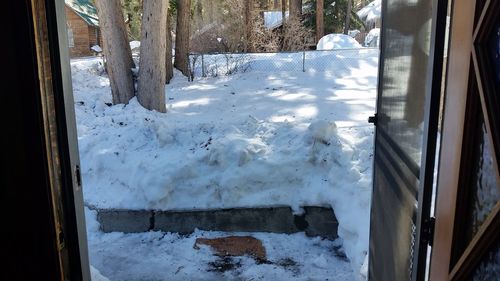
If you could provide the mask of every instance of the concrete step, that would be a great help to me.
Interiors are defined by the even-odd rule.
[[[240,232],[253,232],[294,233],[303,231],[309,236],[318,236],[329,239],[337,239],[338,222],[332,209],[328,207],[310,206],[305,206],[303,215],[294,215],[290,207],[250,208],[240,208],[209,210],[181,211],[128,210],[102,209],[97,209],[97,218],[103,232],[123,232],[128,233],[154,231],[175,232],[183,234],[190,234],[196,229],[211,231]]]

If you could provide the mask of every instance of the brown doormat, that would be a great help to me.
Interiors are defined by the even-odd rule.
[[[194,248],[198,250],[200,245],[207,245],[211,247],[216,253],[216,255],[225,257],[226,256],[240,256],[249,255],[257,259],[262,260],[266,260],[266,251],[261,241],[251,236],[229,236],[227,237],[223,237],[211,239],[203,238],[197,238],[195,242]]]

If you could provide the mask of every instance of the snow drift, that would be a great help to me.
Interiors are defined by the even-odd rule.
[[[354,39],[351,36],[343,34],[330,34],[323,36],[319,41],[316,48],[318,50],[324,50],[343,49],[362,48],[362,46]]]

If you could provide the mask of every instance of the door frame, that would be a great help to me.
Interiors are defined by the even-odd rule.
[[[463,131],[465,116],[466,99],[468,90],[468,76],[470,64],[470,56],[472,49],[472,29],[474,18],[475,6],[474,1],[454,1],[452,8],[448,62],[443,115],[441,144],[446,144],[441,146],[439,159],[438,176],[438,187],[436,199],[436,218],[434,244],[431,256],[430,280],[447,280],[451,258],[455,204],[457,196],[458,177],[460,168]]]
[[[445,145],[441,145],[436,209],[435,245],[432,252],[430,276],[430,280],[464,280],[496,240],[500,229],[500,203],[497,204],[470,243],[465,248],[463,253],[459,253],[459,260],[455,252],[455,243],[460,239],[457,235],[456,225],[458,214],[464,210],[463,193],[470,186],[463,180],[469,178],[461,173],[470,161],[468,153],[464,153],[464,147],[470,147],[471,139],[468,132],[475,124],[472,120],[469,110],[476,111],[472,108],[481,108],[485,117],[485,125],[488,129],[488,135],[490,143],[494,149],[492,157],[498,165],[497,154],[494,139],[495,130],[492,126],[489,113],[488,104],[484,97],[488,95],[481,86],[482,81],[477,75],[480,67],[476,55],[475,39],[478,35],[475,26],[476,19],[479,25],[485,18],[484,10],[476,11],[478,1],[454,1],[452,8],[448,68],[446,83],[442,136],[441,141]],[[486,0],[485,7],[491,6],[498,9],[498,3]],[[497,184],[500,179],[497,168],[496,174]],[[473,85],[475,80],[478,85],[478,91]],[[476,99],[480,99],[479,104],[474,104]]]
[[[40,110],[43,117],[43,128],[46,145],[45,149],[50,185],[50,193],[53,209],[53,218],[55,222],[55,238],[57,245],[61,274],[61,280],[91,280],[89,262],[82,188],[73,95],[72,89],[68,42],[66,27],[65,0],[31,0],[31,19],[33,23],[33,29],[34,49],[37,61],[37,67],[40,92]]]
[[[424,111],[423,120],[424,126],[422,136],[423,140],[422,147],[422,155],[418,175],[418,193],[415,199],[419,203],[416,210],[415,227],[415,243],[412,247],[413,251],[413,255],[411,258],[411,281],[425,280],[428,268],[427,263],[429,247],[433,245],[433,235],[434,219],[431,215],[432,198],[433,192],[435,162],[437,145],[437,136],[439,125],[439,120],[444,68],[443,61],[446,36],[446,17],[448,8],[449,0],[432,1],[430,37],[430,47],[428,57],[428,62],[425,80],[426,85],[424,94]],[[381,48],[378,83],[378,88],[377,113],[381,105],[381,95],[384,71],[385,41],[385,29],[381,28]],[[380,129],[376,126],[375,138],[380,134]],[[382,6],[382,11],[383,15],[387,14],[387,8]],[[373,120],[376,124],[378,119],[383,117],[375,115]],[[375,144],[375,155],[377,155],[378,148]],[[374,198],[372,194],[372,207],[371,212],[373,212],[373,202]],[[384,15],[382,18],[382,27],[384,26]],[[374,156],[374,165],[377,162]],[[375,184],[375,173],[373,181]]]

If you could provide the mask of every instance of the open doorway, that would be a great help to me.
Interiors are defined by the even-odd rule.
[[[7,76],[19,90],[26,90],[22,95],[9,95],[5,102],[16,107],[29,106],[15,125],[8,123],[4,129],[9,137],[8,149],[1,157],[13,167],[12,172],[2,174],[2,185],[14,187],[8,189],[7,198],[17,206],[25,200],[26,217],[10,225],[13,232],[14,250],[9,247],[8,252],[14,261],[13,266],[8,266],[7,275],[19,278],[36,274],[40,278],[47,275],[54,279],[90,280],[85,225],[81,185],[82,181],[76,141],[76,131],[73,112],[74,104],[70,84],[70,64],[65,47],[67,31],[63,16],[64,2],[22,1],[7,3],[9,18],[16,23],[16,29],[7,29],[7,36],[12,43],[7,49],[6,64],[12,69]],[[445,149],[440,153],[447,161],[440,161],[440,176],[437,212],[436,248],[433,252],[433,276],[441,275],[460,280],[477,273],[482,276],[486,267],[491,274],[497,274],[497,266],[489,267],[490,247],[496,253],[494,234],[498,232],[498,201],[494,207],[468,246],[464,239],[451,239],[449,233],[461,238],[461,229],[468,226],[468,222],[454,226],[453,221],[459,215],[452,215],[452,220],[447,219],[447,214],[464,213],[471,205],[469,200],[464,200],[472,191],[457,184],[464,174],[465,181],[472,181],[469,174],[458,173],[459,169],[467,169],[470,165],[467,160],[473,158],[490,165],[479,174],[490,183],[498,183],[498,165],[495,154],[497,141],[495,119],[494,103],[490,100],[493,87],[490,79],[483,85],[483,78],[494,72],[487,68],[473,69],[480,74],[473,80],[468,68],[450,67],[449,84],[444,123]],[[426,267],[421,261],[421,247],[427,248],[432,242],[432,225],[424,220],[429,219],[422,209],[419,195],[415,220],[405,219],[397,220],[406,227],[412,221],[412,236],[416,234],[415,244],[402,242],[402,247],[389,244],[383,252],[383,243],[371,243],[370,280],[378,280],[376,276],[411,276],[418,281],[424,276],[412,274]],[[493,40],[484,46],[485,36],[491,33],[483,32],[474,40],[471,29],[491,31],[498,10],[492,4],[479,2],[453,6],[454,22],[451,37],[451,65],[456,66],[473,58],[471,63],[483,65],[491,54],[478,52],[473,47],[481,51],[492,46],[495,53],[498,49],[498,34],[493,32]],[[90,230],[110,240],[126,240],[129,234],[104,233],[103,225],[96,228],[95,220],[88,220]],[[374,265],[375,262],[388,261],[387,257],[377,260],[381,254],[395,257],[398,251],[404,251],[406,257],[394,259],[399,262],[411,264],[396,267]],[[426,157],[425,168],[423,189],[433,183],[429,175],[435,171],[426,165],[433,160]],[[293,224],[306,226],[308,209],[303,207],[305,215],[295,214]],[[436,128],[436,118],[424,122],[424,134],[429,136],[429,126]],[[370,120],[384,124],[390,121],[386,115],[377,115]],[[163,238],[140,240],[158,248]],[[465,143],[483,142],[476,151],[467,150]],[[149,211],[154,214],[146,227],[156,226],[158,211]],[[433,82],[431,96],[440,92],[441,85]],[[19,179],[36,187],[19,188]],[[472,128],[478,119],[483,116],[485,125]],[[436,31],[433,43],[443,39],[444,35]],[[436,104],[431,102],[425,109],[435,113]],[[214,267],[234,266],[235,263],[215,263]],[[426,143],[426,156],[434,153],[427,153],[435,144]],[[72,32],[73,46],[77,44],[78,35]],[[477,139],[468,133],[471,129],[482,138]],[[473,21],[474,6],[476,6],[476,17],[484,20]],[[480,151],[483,156],[476,158],[469,155]],[[396,212],[387,212],[387,208],[378,208],[393,217]],[[45,260],[50,267],[43,268],[39,260]],[[388,242],[387,236],[371,236]],[[394,143],[388,147],[394,150],[401,144]],[[199,245],[197,250],[206,252],[207,248]],[[457,149],[467,156],[461,159],[461,153],[453,153]],[[273,266],[262,259],[260,265]],[[466,42],[480,41],[475,45],[462,43]],[[433,77],[441,77],[439,71],[435,71]],[[384,219],[384,212],[381,217],[372,211],[372,215]],[[400,279],[383,277],[379,280]],[[471,87],[466,86],[469,80],[473,82]],[[495,185],[487,185],[495,192]],[[256,237],[242,237],[251,241]],[[224,208],[218,217],[224,217]],[[412,264],[411,255],[418,264]],[[379,229],[384,225],[372,224]],[[473,114],[481,109],[483,114]],[[383,36],[382,45],[388,40]],[[23,30],[16,34],[12,30]],[[133,245],[125,243],[122,247]],[[248,209],[237,209],[242,212]]]
[[[55,17],[40,34],[57,32],[47,39],[59,52],[41,54],[61,58],[61,72],[66,104],[57,104],[65,107],[70,136],[74,127],[72,112],[76,112],[76,124],[80,147],[74,164],[67,163],[75,177],[75,212],[81,216],[79,208],[85,204],[87,219],[87,235],[91,260],[101,263],[98,269],[106,274],[127,274],[134,264],[165,249],[158,244],[183,246],[156,266],[156,274],[185,278],[194,272],[206,274],[202,279],[235,278],[280,276],[288,280],[312,276],[321,277],[357,278],[367,255],[369,201],[373,128],[365,122],[374,109],[378,53],[377,49],[361,48],[359,43],[346,36],[329,36],[325,46],[342,37],[341,44],[354,44],[356,48],[315,51],[297,50],[285,53],[219,54],[190,55],[191,81],[177,73],[167,88],[167,113],[149,112],[133,99],[126,105],[112,104],[108,75],[103,72],[102,57],[92,57],[68,59],[69,50],[64,48],[68,34],[66,27],[71,26],[71,46],[78,47],[82,38],[99,43],[100,32],[90,25],[91,16],[85,22],[86,38],[77,32],[82,26],[65,22],[64,16],[69,7],[61,1],[49,10],[48,17]],[[278,212],[284,207],[287,211],[277,219],[291,219],[292,229],[279,234],[245,233],[261,241],[268,255],[261,261],[250,257],[219,259],[207,247],[193,248],[196,238],[243,235],[236,228],[221,234],[204,231],[176,234],[164,234],[167,230],[153,228],[159,224],[159,212],[184,211],[223,211],[274,208]],[[118,210],[127,212],[146,211],[155,215],[148,217],[145,233],[132,234],[103,231],[102,217],[108,210]],[[240,72],[211,75],[212,70],[227,67],[231,55],[248,68]],[[186,253],[186,259],[199,257],[197,268],[178,264],[174,272],[166,272],[177,260],[178,252]],[[332,217],[326,238],[313,233],[313,222],[325,223],[323,212]],[[153,278],[147,266],[139,264],[136,279]],[[80,233],[82,256],[86,255],[84,234]],[[69,89],[70,67],[74,94]],[[92,52],[100,53],[96,45],[90,47]],[[111,248],[101,260],[96,257]],[[266,219],[266,212],[256,216]],[[122,275],[111,279],[128,279]],[[84,202],[79,201],[83,190]],[[310,218],[315,213],[320,219]],[[115,165],[123,166],[113,171]]]

